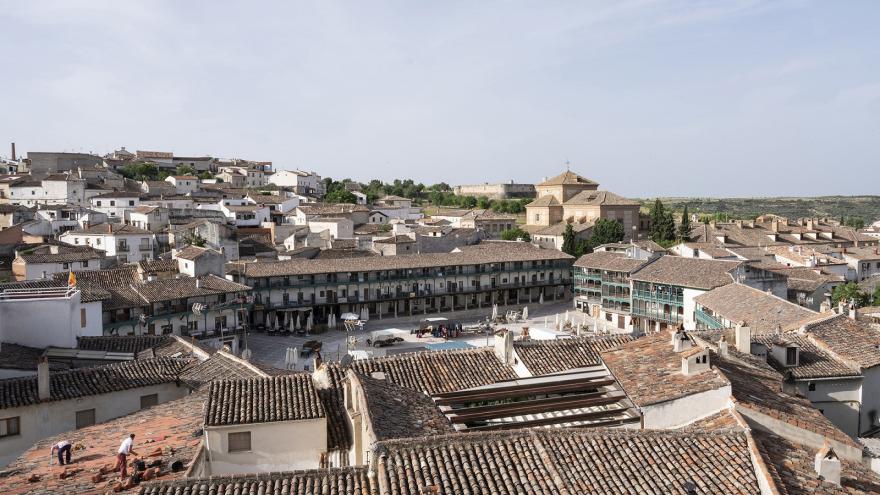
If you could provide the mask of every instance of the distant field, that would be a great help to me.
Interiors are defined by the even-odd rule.
[[[880,196],[824,196],[822,197],[784,197],[750,198],[680,198],[674,197],[660,198],[663,203],[676,211],[681,211],[686,204],[690,213],[726,213],[732,218],[747,218],[768,213],[791,218],[808,217],[861,217],[868,225],[880,219]],[[653,203],[655,199],[640,199],[645,209]]]

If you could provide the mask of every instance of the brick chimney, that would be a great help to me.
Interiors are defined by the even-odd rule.
[[[38,396],[40,400],[49,400],[50,396],[50,379],[49,362],[46,356],[39,357],[37,368],[38,388]]]
[[[11,160],[14,161],[16,160],[16,146],[14,142],[12,142],[11,145]]]

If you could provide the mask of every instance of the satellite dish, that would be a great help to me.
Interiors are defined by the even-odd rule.
[[[354,360],[354,359],[350,354],[346,354],[341,358],[340,363],[343,369],[349,368]]]

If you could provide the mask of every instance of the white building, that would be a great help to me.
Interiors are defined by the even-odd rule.
[[[206,472],[213,476],[247,473],[265,473],[290,470],[320,468],[327,451],[327,417],[310,375],[302,373],[264,378],[212,382],[205,411]],[[252,404],[258,407],[228,407],[228,404]]]
[[[57,273],[65,273],[71,271],[96,270],[100,269],[105,257],[103,253],[88,247],[75,247],[63,245],[46,245],[17,251],[12,266],[13,275],[16,281],[28,280],[50,279]]]
[[[122,222],[126,217],[126,212],[134,209],[140,206],[141,195],[139,193],[124,191],[113,191],[90,198],[91,207],[96,211],[106,214],[110,222]]]
[[[57,174],[51,174],[42,178],[31,176],[26,176],[9,183],[9,204],[28,206],[45,205],[85,205],[85,193],[86,181],[72,174]]]
[[[293,187],[296,193],[301,195],[322,197],[325,193],[322,178],[313,171],[291,170],[278,170],[268,178],[269,183],[284,187]],[[364,203],[358,204],[365,204],[366,198],[364,195]]]
[[[152,232],[129,225],[108,223],[95,225],[82,229],[66,232],[59,237],[60,241],[71,245],[92,247],[97,250],[104,251],[108,257],[115,257],[121,263],[152,259],[157,237]]]
[[[185,195],[197,190],[199,187],[199,181],[198,177],[189,175],[183,176],[168,176],[165,181],[171,183],[174,187],[177,194],[181,195]]]

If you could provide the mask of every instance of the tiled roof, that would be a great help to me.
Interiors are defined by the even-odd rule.
[[[413,269],[443,266],[539,260],[572,260],[572,257],[559,251],[537,248],[525,243],[515,243],[523,246],[512,246],[506,243],[493,243],[489,245],[465,246],[459,248],[461,252],[419,254],[390,256],[379,256],[362,258],[325,260],[321,259],[296,259],[284,261],[270,262],[230,263],[228,271],[237,272],[248,277],[261,277],[342,272],[353,272],[404,269]]]
[[[413,243],[417,241],[414,239],[406,235],[396,235],[394,236],[380,239],[373,241],[374,243],[385,244]]]
[[[164,481],[148,483],[144,485],[141,495],[234,495],[378,495],[378,488],[372,478],[367,477],[367,467],[349,467],[315,470],[236,475],[232,476],[216,476],[202,479],[192,478],[169,482]]]
[[[351,379],[356,380],[360,383],[373,431],[378,441],[402,438],[430,436],[453,432],[454,428],[429,396],[423,393],[391,383],[391,382],[353,373]]]
[[[199,277],[185,277],[154,280],[131,285],[132,290],[139,294],[145,303],[151,303],[170,300],[219,294],[249,291],[251,287],[236,283],[212,274]]]
[[[858,248],[850,247],[843,253],[845,257],[850,257],[862,261],[880,261],[880,250],[876,247]],[[872,238],[870,239],[875,241],[877,240]]]
[[[838,315],[806,325],[805,331],[821,345],[826,347],[835,354],[844,360],[851,362],[855,366],[862,368],[870,368],[880,365],[880,332],[867,323],[852,320],[845,315]]]
[[[621,493],[656,494],[689,493],[685,485],[692,484],[696,494],[760,494],[745,432],[713,433],[592,429],[565,429],[535,429],[504,432],[456,434],[428,438],[387,441],[378,444],[380,485],[387,484],[387,492],[402,495],[420,495],[426,493],[460,494],[492,494],[579,495]]]
[[[211,383],[205,413],[205,426],[217,426],[312,419],[326,417],[309,373],[297,373],[266,378],[255,378],[215,381]]]
[[[92,260],[104,258],[104,253],[85,246],[81,247],[67,246],[56,246],[57,253],[51,253],[52,246],[46,245],[20,251],[18,256],[27,263],[53,263],[76,262]]]
[[[131,283],[139,282],[137,271],[134,267],[126,266],[126,267],[101,270],[95,270],[75,271],[77,286],[83,293],[82,301],[86,302],[90,300],[103,300],[102,310],[114,309],[122,307],[142,306],[142,300],[137,294],[128,288]],[[67,285],[68,276],[65,272],[55,275],[55,284]]]
[[[538,186],[547,186],[569,184],[581,184],[594,185],[598,186],[598,183],[570,171],[567,171],[548,179],[538,184]]]
[[[849,366],[831,354],[817,347],[812,341],[810,337],[791,332],[777,335],[756,336],[752,338],[754,342],[764,344],[768,349],[767,362],[778,371],[782,373],[790,372],[794,378],[799,379],[854,376],[860,376],[860,371]],[[799,356],[798,367],[788,367],[776,361],[772,356],[772,346],[774,342],[783,342],[793,343],[799,345]]]
[[[818,316],[816,312],[800,306],[760,290],[738,283],[732,283],[714,289],[696,297],[695,302],[734,324],[743,322],[751,328],[753,333],[758,334],[772,332],[779,328],[783,331],[793,330],[799,328],[804,320]]]
[[[729,384],[728,380],[714,368],[690,375],[684,375],[681,371],[681,354],[674,352],[671,343],[671,335],[667,332],[661,332],[626,343],[613,350],[604,352],[600,355],[608,368],[634,402],[640,407],[663,402],[702,392],[720,388]]]
[[[820,479],[816,474],[815,465],[816,450],[790,441],[785,438],[760,430],[753,430],[752,434],[773,480],[782,493],[788,495],[802,494],[845,495],[863,495],[880,493],[880,477],[865,464],[841,459],[841,485],[837,486]]]
[[[136,155],[138,159],[158,158],[167,159],[173,159],[173,152],[148,151],[140,150],[136,150]]]
[[[718,370],[730,381],[732,392],[737,408],[743,407],[754,410],[795,426],[852,446],[856,445],[852,439],[833,424],[805,398],[788,394],[782,391],[783,376],[774,370],[767,364],[757,359],[736,353],[736,357],[724,358],[713,353],[711,357],[714,367]]]
[[[450,392],[516,378],[515,374],[511,368],[501,363],[490,349],[464,350],[424,352],[396,356],[355,361],[351,368],[355,371],[368,376],[377,371],[384,372],[387,380],[419,392],[427,392],[431,394]]]
[[[684,243],[687,247],[704,253],[714,259],[719,258],[726,258],[735,257],[736,255],[727,249],[712,242],[688,242]]]
[[[167,358],[126,361],[109,365],[90,368],[80,368],[50,374],[50,401],[64,400],[125,390],[176,381],[185,366],[185,361]],[[36,375],[19,378],[0,379],[0,409],[32,405],[40,402]]]
[[[194,388],[198,388],[207,383],[220,380],[252,378],[269,376],[264,370],[224,351],[219,351],[212,354],[210,358],[204,361],[188,367],[181,375],[181,379]]]
[[[145,273],[164,272],[178,272],[179,266],[175,259],[160,259],[156,260],[143,260],[138,262],[137,264],[141,271]]]
[[[114,352],[137,354],[144,350],[155,347],[170,339],[170,337],[164,336],[143,335],[139,336],[89,336],[77,337],[77,348],[83,350]]]
[[[603,364],[598,352],[614,348],[626,342],[632,341],[633,337],[626,335],[598,337],[584,337],[572,339],[548,340],[514,341],[514,349],[518,357],[534,376],[556,373],[578,368]]]
[[[526,207],[546,207],[558,205],[560,204],[558,200],[552,195],[544,195],[527,204]]]
[[[685,431],[708,432],[706,431],[719,432],[740,431],[744,429],[745,425],[740,423],[745,421],[738,419],[730,409],[724,409],[724,410],[706,417],[702,418],[687,425],[680,429]]]
[[[181,258],[187,260],[194,260],[207,252],[212,251],[206,248],[190,245],[178,251],[176,255],[177,258]]]
[[[524,229],[528,231],[533,235],[556,236],[562,236],[570,223],[563,221],[547,226],[523,226]],[[592,228],[595,222],[592,220],[582,222],[576,222],[571,224],[572,228],[575,233],[580,233],[588,230]]]
[[[657,283],[708,290],[733,282],[730,272],[738,266],[741,262],[688,258],[673,256],[662,256],[634,272],[630,277],[634,280]]]
[[[817,290],[826,284],[843,282],[844,278],[842,276],[821,272],[821,270],[816,268],[804,267],[766,266],[762,263],[760,267],[770,271],[787,277],[787,284],[789,290],[801,291],[811,293]]]
[[[162,455],[150,456],[148,462],[157,459],[162,461],[160,474],[162,480],[170,481],[185,476],[186,469],[176,472],[170,470],[172,462],[180,460],[187,467],[193,462],[201,449],[202,439],[201,434],[202,410],[205,399],[204,394],[193,394],[183,398],[163,403],[122,417],[41,440],[10,464],[0,476],[0,493],[7,495],[38,495],[61,494],[94,495],[113,493],[113,484],[119,476],[115,473],[102,477],[102,481],[96,483],[91,480],[103,466],[115,464],[115,453],[121,441],[131,433],[136,435],[134,449],[144,455],[161,449]],[[84,471],[61,480],[60,474],[65,471],[64,467],[47,463],[47,456],[51,446],[62,440],[84,446],[85,450],[73,452],[73,463],[70,468]],[[38,481],[27,481],[34,476]],[[133,490],[125,493],[137,493]]]
[[[638,206],[641,204],[637,201],[631,200],[608,191],[582,191],[564,202],[565,205],[590,205],[613,206]]]
[[[44,349],[29,347],[11,343],[4,342],[0,344],[0,369],[10,369],[36,372],[38,360],[44,354]],[[50,370],[63,370],[69,367],[60,363],[50,363]]]
[[[338,363],[326,363],[313,375],[316,388],[327,417],[327,447],[329,451],[338,450],[346,450],[351,447],[352,442],[348,418],[344,403],[344,388],[345,372]]]
[[[644,265],[648,261],[626,257],[626,253],[617,252],[601,251],[583,255],[575,261],[574,266],[584,268],[588,268],[629,273]]]
[[[341,203],[339,204],[326,205],[300,206],[297,209],[308,215],[340,215],[349,214],[355,212],[369,212],[369,208],[364,205],[349,204],[345,203]]]

